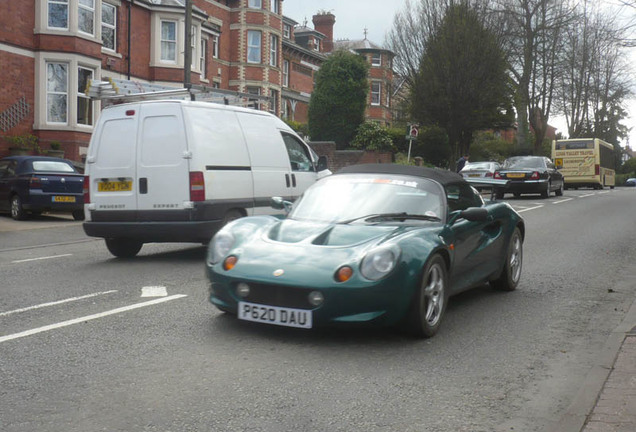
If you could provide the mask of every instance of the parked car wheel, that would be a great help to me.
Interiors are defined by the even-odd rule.
[[[106,245],[109,251],[115,256],[121,258],[131,258],[135,256],[140,250],[143,245],[143,243],[139,241],[127,239],[117,238],[108,238],[110,239],[105,239]]]
[[[10,207],[11,217],[15,220],[24,220],[27,216],[26,212],[23,207],[20,197],[17,194],[12,196],[11,201]]]
[[[562,182],[560,186],[555,192],[556,196],[563,196],[564,186],[564,185]]]
[[[415,296],[408,319],[408,329],[410,333],[419,338],[428,338],[434,336],[438,330],[445,310],[448,297],[447,286],[448,277],[447,276],[446,264],[441,256],[436,255],[431,258],[424,270],[420,287]]]
[[[75,221],[80,221],[85,219],[85,215],[83,210],[76,210],[72,212],[72,215]]]
[[[507,255],[502,272],[498,279],[491,281],[491,285],[498,290],[507,291],[511,291],[515,290],[519,282],[522,268],[523,252],[523,246],[521,234],[519,228],[516,228],[512,235],[508,247]]]
[[[550,183],[548,183],[546,188],[547,189],[541,192],[541,197],[544,198],[548,198],[550,194],[550,190],[551,186]]]

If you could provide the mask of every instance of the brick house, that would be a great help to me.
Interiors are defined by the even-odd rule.
[[[32,134],[39,138],[40,147],[46,151],[54,141],[60,142],[67,158],[78,161],[85,155],[92,131],[102,105],[84,94],[90,80],[111,78],[134,86],[153,85],[178,88],[184,86],[185,0],[21,0],[3,2],[3,13],[0,17],[0,127],[0,157],[8,155],[10,143],[2,137]],[[190,83],[254,96],[253,106],[302,123],[307,122],[307,110],[315,75],[329,51],[337,45],[332,36],[335,19],[331,14],[313,16],[316,29],[308,29],[283,15],[283,0],[193,0],[190,46],[192,53]],[[389,75],[391,53],[370,44],[351,48],[368,57],[372,67],[368,118],[390,124],[390,117],[380,109],[391,102],[380,90],[380,104],[377,103],[377,83]],[[383,67],[375,71],[376,51],[382,51]],[[262,103],[264,95],[274,103]]]

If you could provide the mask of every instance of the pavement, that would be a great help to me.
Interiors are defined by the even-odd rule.
[[[636,432],[636,298],[631,304],[623,321],[610,335],[596,364],[592,367],[567,410],[558,422],[547,432]],[[0,215],[0,232],[40,229],[82,223],[73,220],[70,215],[50,213],[25,221],[15,221],[5,215]],[[626,281],[623,283],[633,283],[633,281]]]

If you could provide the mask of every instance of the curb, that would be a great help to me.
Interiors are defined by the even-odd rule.
[[[628,337],[636,336],[636,300],[635,298],[622,322],[609,336],[596,365],[592,367],[578,391],[573,401],[561,418],[548,432],[580,432],[584,427],[588,417],[595,407],[599,396],[603,389],[604,385],[613,369],[614,365],[624,341]]]

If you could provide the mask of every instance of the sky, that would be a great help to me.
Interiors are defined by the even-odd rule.
[[[392,28],[394,15],[399,12],[404,10],[407,0],[284,0],[282,4],[284,15],[298,22],[302,25],[306,18],[308,27],[313,27],[312,16],[319,11],[328,11],[335,15],[334,39],[348,39],[352,40],[363,39],[365,28],[368,30],[367,39],[380,46],[384,46],[386,33]],[[636,150],[636,99],[632,99],[626,106],[630,116],[622,122],[627,126],[632,128],[629,140],[632,149]],[[551,116],[550,125],[557,127],[557,131],[567,137],[567,129],[565,119]],[[633,52],[631,58],[635,59],[633,64],[636,64],[636,48],[632,48]],[[413,5],[418,0],[410,0]],[[624,146],[627,143],[620,143]]]

